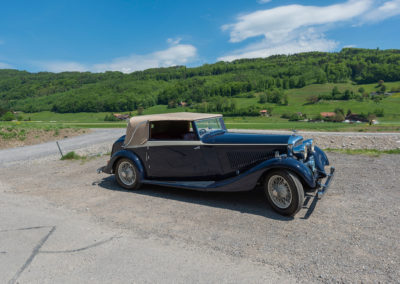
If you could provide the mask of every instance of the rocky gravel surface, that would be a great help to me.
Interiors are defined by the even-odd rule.
[[[201,251],[209,255],[234,263],[244,262],[248,265],[265,266],[266,271],[274,270],[270,274],[288,281],[330,283],[399,283],[400,275],[400,167],[400,155],[383,155],[376,157],[328,153],[332,165],[336,166],[336,177],[326,196],[320,202],[312,196],[307,196],[302,210],[293,218],[285,218],[272,211],[260,190],[240,193],[227,193],[197,192],[148,186],[133,192],[123,190],[117,185],[114,177],[105,174],[97,175],[95,170],[106,163],[108,156],[96,157],[87,161],[60,161],[56,153],[48,154],[38,151],[33,159],[16,160],[12,163],[0,163],[0,182],[5,193],[26,198],[37,198],[45,200],[47,211],[53,207],[65,210],[75,219],[86,218],[112,231],[126,230],[138,241],[150,240],[167,248],[178,247],[186,251]],[[304,138],[315,138],[316,144],[326,148],[338,148],[347,147],[356,148],[394,149],[398,147],[399,134],[341,133],[319,133],[301,132]],[[91,155],[108,152],[118,132],[97,144],[86,141],[84,145],[78,147],[69,140],[68,148],[82,154]],[[87,135],[98,140],[108,132]],[[8,149],[0,152],[0,161],[4,156]],[[267,133],[282,133],[274,130]]]
[[[22,164],[0,169],[0,178],[7,193],[45,199],[52,206],[68,210],[73,218],[87,218],[112,230],[127,230],[138,240],[151,240],[166,246],[178,246],[188,251],[199,250],[216,256],[223,255],[233,262],[244,261],[273,268],[274,273],[301,282],[342,283],[398,283],[400,276],[400,188],[399,183],[400,155],[383,155],[375,157],[329,153],[329,158],[337,170],[336,178],[326,196],[318,202],[313,196],[307,197],[303,208],[293,219],[283,217],[275,213],[266,203],[262,192],[258,190],[240,193],[223,193],[197,192],[148,186],[133,192],[123,190],[117,185],[113,176],[95,174],[96,167],[103,166],[108,157],[102,157],[87,161],[33,161],[29,164]]]
[[[323,149],[331,148],[332,149],[372,149],[383,150],[400,149],[400,133],[373,133],[351,132],[310,132],[300,131],[296,133],[303,136],[306,139],[314,139],[316,145]],[[293,133],[288,131],[264,130],[231,130],[237,132],[263,133],[282,134],[288,134]]]

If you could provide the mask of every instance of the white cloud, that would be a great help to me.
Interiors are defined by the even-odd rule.
[[[241,42],[254,37],[263,37],[258,43],[253,43],[219,58],[221,60],[230,61],[239,58],[246,58],[265,57],[274,54],[288,54],[309,51],[330,51],[335,49],[339,43],[325,38],[323,31],[333,27],[335,23],[353,20],[365,15],[373,5],[373,0],[350,0],[344,3],[327,6],[315,6],[293,5],[281,6],[270,9],[262,10],[239,16],[235,23],[222,26],[222,29],[230,32],[230,42],[235,43]]]
[[[373,1],[367,0],[351,0],[342,4],[337,4],[323,7],[295,5],[282,6],[270,9],[258,11],[238,17],[238,21],[236,23],[222,26],[223,30],[230,30],[230,42],[239,42],[251,37],[260,36],[264,36],[270,40],[278,40],[285,37],[291,32],[299,28],[317,25],[327,24],[351,19],[365,12],[371,5]]]
[[[109,62],[98,63],[98,64],[87,65],[76,62],[54,61],[42,62],[35,65],[37,65],[44,70],[53,72],[74,71],[91,71],[95,72],[116,71],[120,71],[124,73],[129,73],[140,70],[144,70],[150,68],[163,67],[167,67],[186,64],[197,57],[197,50],[193,45],[185,44],[178,44],[181,39],[170,39],[166,41],[172,45],[164,50],[154,52],[149,54],[141,55],[133,54],[129,56],[117,58]]]
[[[76,71],[82,72],[87,71],[88,71],[88,67],[82,64],[76,62],[68,61],[44,61],[46,62],[41,62],[37,63],[38,67],[42,70],[44,71],[55,72]]]
[[[177,45],[181,42],[182,38],[178,37],[176,38],[169,38],[167,39],[167,43],[171,45]]]
[[[266,57],[277,54],[291,54],[303,52],[318,51],[329,51],[334,49],[337,47],[338,43],[332,40],[328,40],[321,34],[317,33],[311,29],[309,29],[294,37],[289,37],[285,40],[283,40],[276,44],[272,44],[266,39],[264,39],[260,42],[247,45],[245,48],[237,50],[230,54],[218,58],[219,61],[232,61],[236,59],[247,58],[255,58]]]
[[[0,69],[11,69],[12,67],[12,66],[6,63],[2,62],[0,62]]]
[[[391,0],[393,1],[389,1],[382,3],[384,4],[374,9],[367,13],[364,17],[364,22],[376,22],[381,21],[394,16],[400,15],[400,0]]]
[[[179,65],[183,65],[189,62],[194,59],[197,55],[197,49],[193,45],[179,44],[170,47],[164,50],[158,51],[150,54],[144,55],[138,55],[134,54],[127,57],[123,57],[115,59],[112,61],[107,63],[95,64],[92,69],[93,71],[97,72],[101,72],[109,70],[112,71],[120,71],[125,73],[129,73],[134,71],[141,70],[158,67],[167,67]]]
[[[260,4],[265,4],[270,2],[273,0],[258,0],[256,1]]]

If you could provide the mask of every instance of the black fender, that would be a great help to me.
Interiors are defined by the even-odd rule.
[[[309,167],[302,162],[301,162],[296,159],[289,157],[285,158],[274,158],[263,162],[249,170],[252,171],[262,171],[262,173],[272,170],[279,169],[283,169],[294,172],[300,179],[300,180],[304,181],[307,186],[311,188],[316,188],[316,181],[314,177],[313,173]]]
[[[139,171],[140,177],[141,180],[145,179],[145,171],[142,163],[138,156],[132,152],[124,149],[117,152],[112,155],[111,158],[106,167],[103,171],[110,174],[115,172],[114,171],[114,166],[119,159],[122,158],[127,158],[131,160],[135,165]]]
[[[330,164],[329,161],[328,157],[326,155],[323,150],[322,151],[319,147],[315,146],[314,153],[312,154],[314,158],[316,168],[321,176],[324,177],[327,175],[325,171],[325,166],[327,166]]]

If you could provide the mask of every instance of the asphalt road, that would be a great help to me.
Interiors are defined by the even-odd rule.
[[[109,145],[120,136],[125,134],[125,129],[113,128],[107,129],[92,129],[92,132],[87,134],[60,140],[59,143],[61,149],[64,154],[70,151],[74,151],[86,148],[95,147],[107,143]],[[31,161],[39,158],[48,157],[60,157],[60,153],[55,141],[51,141],[46,143],[21,147],[0,150],[0,166],[20,161]]]

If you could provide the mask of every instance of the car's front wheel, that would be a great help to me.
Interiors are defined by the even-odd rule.
[[[115,176],[117,181],[120,186],[126,189],[133,190],[138,189],[140,186],[139,173],[136,166],[135,165],[131,160],[126,158],[119,159],[116,165]]]
[[[280,170],[276,171],[269,172],[265,178],[264,183],[264,191],[266,195],[268,201],[273,209],[277,212],[283,215],[289,216],[293,216],[301,209],[304,202],[304,192],[303,187],[300,181],[296,175],[292,173],[285,170]]]

